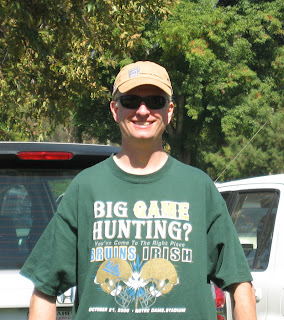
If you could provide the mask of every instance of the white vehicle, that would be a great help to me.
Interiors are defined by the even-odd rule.
[[[85,168],[95,164],[118,152],[119,148],[109,146],[76,144],[0,142],[0,320],[27,320],[31,294],[33,290],[33,283],[19,274],[21,268],[55,211],[67,187],[76,174]],[[57,320],[71,320],[71,312],[76,290],[72,288],[57,298]]]
[[[111,154],[118,152],[118,148],[107,146],[71,144],[45,143],[22,143],[0,142],[0,320],[27,320],[30,300],[33,289],[33,283],[19,274],[20,269],[54,213],[67,187],[75,175],[83,169],[103,160]],[[257,300],[258,320],[265,319],[284,319],[284,253],[284,232],[280,233],[281,227],[284,231],[284,175],[271,176],[216,184],[227,203],[242,243],[253,274]],[[71,311],[76,289],[72,288],[57,298],[57,320],[71,320]],[[218,320],[230,320],[230,303],[225,303],[223,292],[212,284],[212,293],[214,297],[218,314]]]
[[[226,202],[245,254],[253,276],[253,284],[255,289],[257,314],[257,320],[270,320],[284,319],[284,174],[279,174],[222,183],[217,183],[216,185]],[[230,307],[229,296],[227,298],[227,320],[232,320]]]

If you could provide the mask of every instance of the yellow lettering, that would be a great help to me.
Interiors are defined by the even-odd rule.
[[[134,206],[133,211],[134,211],[134,215],[138,218],[146,218],[146,214],[147,206],[145,203],[146,202],[141,201],[137,201]]]
[[[155,217],[159,218],[160,216],[158,204],[158,201],[150,201],[150,205],[148,213],[148,218]]]
[[[189,213],[188,215],[189,207],[189,203],[183,202],[184,203],[179,203],[179,218],[180,220],[184,220],[189,221]]]
[[[161,201],[161,206],[162,216],[163,218],[176,219],[176,202],[168,201]]]

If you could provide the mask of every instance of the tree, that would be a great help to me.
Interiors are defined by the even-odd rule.
[[[283,170],[283,158],[281,154],[283,139],[279,125],[282,121],[283,55],[283,2],[279,0],[270,1],[256,0],[227,1],[207,0],[186,1],[154,0],[125,1],[119,0],[85,0],[80,3],[74,0],[16,0],[12,2],[0,0],[0,87],[0,135],[1,139],[14,139],[45,140],[58,124],[72,127],[72,141],[82,141],[85,137],[102,142],[119,142],[119,132],[110,115],[108,107],[114,78],[120,68],[129,62],[148,59],[164,65],[170,73],[174,89],[176,106],[175,117],[165,135],[165,146],[170,153],[184,162],[203,169],[215,179],[265,123],[263,128],[220,179],[230,179],[252,174],[273,173]],[[274,139],[275,145],[268,143],[267,139]]]
[[[281,75],[283,56],[282,35],[283,3],[277,1],[258,3],[253,4],[247,1],[242,1],[234,6],[225,7],[217,5],[217,1],[202,0],[200,1],[181,1],[177,6],[167,21],[163,22],[151,44],[149,57],[153,60],[158,60],[169,70],[174,87],[176,105],[175,120],[168,130],[166,138],[169,144],[171,153],[181,160],[206,170],[213,178],[218,176],[232,157],[259,129],[267,121],[267,126],[272,125],[280,116],[281,100]],[[248,174],[240,165],[236,171],[228,170],[223,178],[233,179]],[[263,164],[258,166],[255,160],[255,168],[250,174],[258,174],[264,172]],[[275,168],[269,168],[270,172],[276,172],[280,169],[279,165]],[[265,155],[268,151],[260,147],[259,152]],[[245,154],[253,160],[253,153],[248,155],[249,147]]]
[[[1,87],[0,104],[2,108],[0,119],[0,134],[2,138],[9,139],[15,138],[20,134],[22,138],[42,140],[59,123],[67,123],[72,120],[76,112],[92,99],[106,102],[110,96],[110,90],[109,83],[103,79],[109,77],[111,81],[115,72],[131,52],[134,45],[140,41],[140,33],[144,26],[147,19],[153,15],[160,17],[166,16],[172,0],[143,0],[135,1],[87,0],[80,2],[73,0],[18,0],[12,1],[0,0],[1,27],[0,34],[0,82]],[[76,137],[81,138],[80,126]]]

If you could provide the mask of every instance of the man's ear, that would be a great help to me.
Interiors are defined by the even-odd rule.
[[[168,125],[171,121],[174,111],[174,103],[172,102],[170,102],[168,107],[168,111],[167,118],[168,116],[167,123]]]
[[[118,109],[118,106],[116,101],[111,101],[110,104],[110,109],[112,113],[113,117],[116,122],[118,122],[118,117],[117,113]]]

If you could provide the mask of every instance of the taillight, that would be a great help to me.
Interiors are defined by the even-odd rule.
[[[216,298],[215,300],[216,308],[219,309],[224,307],[226,300],[225,294],[220,288],[215,285],[214,286]]]
[[[69,152],[61,152],[41,151],[25,151],[23,152],[19,152],[17,155],[20,159],[25,160],[69,160],[73,158],[73,153]]]
[[[224,292],[212,282],[211,281],[211,286],[213,298],[214,299],[217,313],[217,320],[226,320],[227,318],[226,297],[225,292]]]

